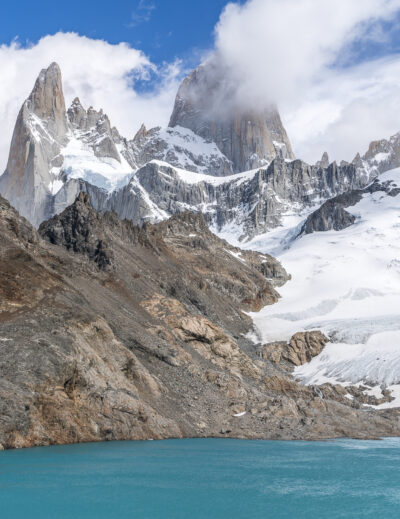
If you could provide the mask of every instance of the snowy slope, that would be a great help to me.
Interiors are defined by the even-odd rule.
[[[213,141],[207,141],[187,128],[182,128],[178,126],[174,128],[162,128],[158,127],[147,130],[143,125],[132,140],[126,142],[125,155],[131,165],[135,165],[137,170],[152,159],[159,160],[185,170],[211,175],[224,176],[232,173],[232,164]]]
[[[179,164],[182,169],[196,171],[200,173],[209,174],[212,169],[212,165],[213,161],[229,162],[219,149],[215,143],[211,141],[207,142],[189,129],[178,126],[174,128],[161,128],[157,133],[153,140],[159,139],[165,143],[165,148],[163,152],[165,159],[170,158],[172,163]]]
[[[388,196],[383,190],[370,194],[366,194],[360,202],[346,210],[357,216],[355,224],[344,230],[315,233],[290,241],[299,229],[299,217],[289,218],[286,226],[253,240],[245,247],[275,254],[292,276],[292,280],[279,290],[283,298],[276,304],[252,315],[263,342],[289,339],[293,333],[304,330],[319,329],[325,332],[331,340],[322,353],[307,364],[296,369],[295,375],[308,384],[319,384],[327,381],[345,383],[364,383],[374,386],[390,386],[400,395],[400,195]],[[391,181],[391,185],[400,187],[400,167],[382,174],[379,178],[381,183]]]
[[[223,184],[232,183],[239,185],[254,178],[255,174],[262,168],[259,168],[243,172],[225,176],[215,176],[208,174],[199,173],[184,169],[171,166],[168,162],[157,160],[153,160],[149,163],[159,164],[158,165],[172,168],[177,174],[180,180],[188,184],[198,184],[202,182],[215,186],[219,186]]]
[[[68,145],[61,149],[61,154],[64,159],[61,167],[53,167],[51,171],[54,177],[55,186],[62,187],[61,175],[64,180],[80,178],[92,184],[109,192],[122,187],[128,183],[133,173],[132,168],[121,154],[119,161],[112,157],[99,157],[95,155],[91,147],[75,135],[79,132],[71,133],[70,132]],[[54,195],[59,190],[51,186],[50,189]]]

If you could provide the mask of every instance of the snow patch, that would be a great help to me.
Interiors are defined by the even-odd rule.
[[[64,158],[63,164],[61,168],[53,168],[53,173],[56,175],[61,173],[72,179],[82,179],[98,187],[110,192],[122,187],[128,183],[133,173],[131,167],[121,154],[119,163],[115,158],[105,157],[97,157],[94,153],[91,147],[80,140],[74,135],[70,133],[70,139],[67,145],[60,151]]]

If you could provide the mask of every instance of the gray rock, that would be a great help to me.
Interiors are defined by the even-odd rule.
[[[321,160],[316,162],[316,165],[317,167],[326,168],[328,167],[330,163],[329,161],[329,157],[327,152],[324,152],[321,158]]]
[[[36,225],[51,215],[51,193],[49,186],[52,180],[51,169],[59,157],[61,147],[66,143],[67,124],[60,69],[56,63],[52,63],[49,68],[42,70],[29,97],[24,103],[18,115],[12,139],[8,161],[5,172],[0,178],[0,192],[13,203],[23,216]]]
[[[294,155],[290,143],[276,107],[272,106],[268,109],[257,112],[249,109],[243,110],[236,106],[228,106],[229,92],[224,91],[222,71],[217,69],[212,63],[200,66],[189,74],[182,83],[178,91],[169,124],[172,127],[179,126],[191,129],[195,133],[208,140],[215,142],[221,151],[233,163],[233,172],[238,172],[253,169],[264,165],[276,157],[294,159]]]
[[[103,206],[94,206],[99,210],[113,209],[120,217],[129,219],[138,224],[148,221],[155,221],[186,210],[201,211],[211,227],[220,230],[227,224],[235,224],[242,238],[247,238],[266,231],[280,225],[282,216],[287,210],[301,211],[315,204],[316,200],[329,198],[350,188],[355,189],[365,186],[366,177],[358,175],[354,165],[339,167],[334,162],[326,169],[308,165],[300,160],[289,162],[276,158],[267,168],[259,170],[247,179],[239,178],[216,184],[203,180],[197,183],[185,182],[183,174],[179,174],[175,168],[155,162],[149,163],[138,171],[126,187],[111,194]]]
[[[332,230],[338,231],[346,228],[352,225],[356,221],[356,217],[345,209],[356,205],[362,198],[365,193],[372,193],[380,191],[384,192],[390,196],[397,196],[400,192],[400,188],[394,188],[390,182],[382,183],[378,177],[372,184],[360,189],[351,189],[341,194],[326,201],[316,210],[308,216],[301,230],[300,234],[309,234],[315,232],[322,232]]]

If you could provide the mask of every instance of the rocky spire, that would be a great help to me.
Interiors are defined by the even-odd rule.
[[[325,151],[322,155],[321,159],[320,160],[316,162],[316,166],[319,167],[326,169],[329,165],[330,163],[328,153]]]
[[[140,142],[146,137],[147,133],[147,129],[144,123],[143,122],[141,126],[135,135],[133,141],[141,143]]]
[[[60,148],[66,141],[66,136],[68,129],[60,68],[56,63],[52,63],[48,68],[41,71],[28,98],[23,104],[19,113],[13,133],[9,156],[6,170],[0,178],[0,193],[10,201],[19,212],[35,225],[39,223],[50,215],[50,195],[49,186],[52,179],[50,171],[60,153]]]
[[[208,65],[202,65],[190,73],[183,81],[178,91],[169,124],[170,127],[180,126],[191,129],[195,133],[208,140],[214,141],[225,156],[233,162],[233,171],[238,172],[261,166],[276,157],[294,159],[292,148],[276,107],[272,105],[267,109],[258,110],[250,109],[243,109],[235,103],[229,106],[229,92],[224,92],[222,85],[223,78],[217,78],[221,71],[209,70],[213,68]]]
[[[62,86],[62,79],[60,67],[57,63],[53,62],[47,69],[42,69],[36,81],[33,89],[26,102],[27,108],[41,119],[48,121],[49,127],[53,131],[57,137],[62,138],[68,130],[67,123],[65,103]]]
[[[120,157],[115,142],[119,142],[121,138],[117,130],[112,128],[108,117],[101,108],[98,112],[91,105],[86,111],[77,96],[68,110],[68,118],[72,128],[86,131],[86,144],[92,147],[94,154],[98,157],[105,157],[112,158],[120,162]]]
[[[362,167],[362,159],[359,152],[357,152],[357,153],[353,160],[352,159],[352,164],[356,166],[354,167]]]

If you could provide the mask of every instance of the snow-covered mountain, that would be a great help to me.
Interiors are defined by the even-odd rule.
[[[210,226],[219,234],[233,234],[233,238],[244,239],[267,231],[280,225],[285,215],[302,214],[316,207],[324,200],[340,193],[347,188],[356,189],[368,183],[368,177],[357,173],[353,166],[338,167],[335,163],[324,169],[309,165],[299,160],[291,161],[276,159],[266,167],[222,177],[218,177],[189,172],[160,161],[151,161],[136,172],[126,187],[112,193],[97,210],[114,209],[122,218],[127,218],[139,223],[145,219],[153,220],[186,210],[199,211],[203,212]],[[161,217],[159,210],[164,211]]]
[[[207,141],[186,128],[155,128],[148,131],[142,126],[133,139],[129,140],[121,136],[116,128],[112,127],[106,114],[91,107],[85,110],[77,97],[66,111],[60,67],[54,62],[48,68],[42,70],[28,99],[24,102],[17,119],[13,135],[7,167],[0,179],[0,192],[11,201],[21,214],[37,226],[45,219],[62,210],[71,203],[82,188],[92,193],[97,192],[93,199],[103,199],[110,193],[127,184],[135,171],[152,159],[167,161],[171,164],[192,171],[224,175],[232,172],[231,162],[223,155],[215,143]]]
[[[396,399],[381,406],[400,406],[400,310],[400,167],[381,174],[370,186],[362,190],[348,193],[344,211],[353,216],[353,222],[338,230],[331,229],[323,232],[298,233],[304,225],[304,220],[287,221],[285,226],[266,235],[258,237],[246,244],[246,248],[264,250],[276,255],[293,278],[280,290],[282,297],[276,305],[264,308],[260,313],[252,315],[262,340],[266,342],[288,339],[295,331],[320,329],[330,338],[330,342],[319,355],[306,364],[296,369],[295,376],[307,384],[321,384],[325,382],[364,386],[366,394],[381,396],[381,389],[388,388]],[[327,204],[333,214],[338,202]]]
[[[35,225],[61,211],[73,202],[80,191],[89,192],[94,208],[104,211],[112,209],[121,217],[128,218],[139,224],[145,221],[158,221],[183,210],[203,211],[210,225],[218,232],[238,238],[248,238],[279,226],[286,215],[307,213],[326,199],[350,189],[362,188],[379,172],[366,158],[357,163],[338,166],[326,160],[312,166],[294,158],[290,143],[275,107],[258,114],[236,108],[232,115],[227,116],[226,110],[211,116],[208,107],[215,86],[202,66],[184,80],[177,96],[169,127],[148,129],[142,126],[132,140],[122,137],[103,112],[89,107],[86,111],[77,97],[66,111],[62,87],[61,71],[55,62],[48,69],[42,70],[29,98],[23,104],[15,126],[7,169],[0,179],[0,192],[26,217]],[[240,171],[252,164],[256,169]]]

